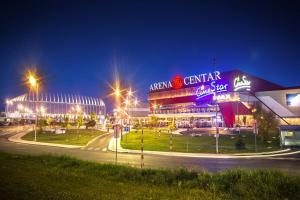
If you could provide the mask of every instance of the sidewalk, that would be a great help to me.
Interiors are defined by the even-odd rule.
[[[169,156],[182,157],[204,158],[224,158],[222,159],[231,158],[261,158],[288,155],[300,153],[300,151],[291,151],[291,149],[285,149],[283,150],[276,151],[270,152],[250,153],[236,154],[222,154],[202,153],[193,153],[173,152],[152,151],[144,150],[143,152],[144,154],[155,155]],[[125,149],[121,147],[120,142],[120,138],[117,138],[117,151],[121,153],[141,154],[141,150],[137,150]],[[113,137],[110,141],[108,148],[109,151],[116,151],[116,138]]]

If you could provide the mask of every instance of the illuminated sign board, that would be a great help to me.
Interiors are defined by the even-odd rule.
[[[300,106],[300,93],[296,93],[292,94],[286,94],[286,102],[288,106]]]
[[[216,94],[213,96],[213,100],[219,102],[225,102],[234,101],[238,101],[239,99],[239,98],[236,94],[230,93],[224,93],[220,94]]]
[[[220,101],[231,100],[232,98],[230,94],[221,94],[219,95],[215,95],[213,96],[213,100],[218,101]]]
[[[203,85],[199,87],[196,91],[197,100],[198,99],[203,98],[203,97],[214,94],[218,93],[225,92],[228,90],[228,84],[218,84],[214,81],[212,82],[211,83],[211,84],[207,86]]]
[[[221,79],[221,74],[219,71],[215,71],[211,73],[206,73],[184,77],[184,78],[178,75],[177,75],[174,77],[173,77],[172,81],[166,81],[154,83],[150,85],[150,91],[154,91],[158,90],[169,89],[173,88],[174,89],[179,89],[183,87],[183,86],[194,85],[200,83],[204,83],[219,80]]]
[[[245,89],[245,90],[250,91],[251,87],[251,81],[247,80],[247,78],[244,74],[244,77],[243,75],[241,79],[240,76],[236,77],[234,80],[234,91],[237,91]]]
[[[184,85],[184,79],[179,75],[177,75],[173,77],[172,81],[172,85],[174,89],[179,89],[183,87]]]

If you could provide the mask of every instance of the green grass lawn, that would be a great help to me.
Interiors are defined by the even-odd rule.
[[[68,129],[65,134],[55,134],[50,132],[46,132],[38,133],[37,136],[37,141],[40,142],[54,143],[58,144],[79,145],[86,145],[89,141],[105,132],[97,130],[91,129]],[[23,137],[21,139],[33,141],[34,139],[34,130]]]
[[[206,135],[195,137],[188,135],[174,135],[174,133],[172,137],[173,145],[173,151],[178,152],[194,152],[211,153],[215,153],[215,146],[216,142],[215,137]],[[253,133],[247,132],[242,132],[241,136],[246,145],[245,144],[246,149],[238,150],[236,149],[235,144],[238,138],[238,135],[220,135],[219,140],[219,153],[238,153],[255,152],[255,146],[254,137]],[[160,138],[154,129],[144,129],[144,149],[154,151],[169,151],[170,135],[167,131],[162,131]],[[130,132],[127,136],[124,136],[121,142],[122,147],[128,149],[141,149],[141,129],[137,133],[134,131]],[[257,152],[278,150],[280,147],[278,141],[274,138],[268,143],[263,142],[261,138],[257,138]]]
[[[300,177],[289,176],[279,172],[267,170],[243,170],[239,169],[213,174],[205,172],[198,173],[193,171],[187,171],[182,169],[174,170],[168,170],[138,169],[129,167],[106,164],[99,164],[90,162],[82,161],[67,157],[60,157],[47,155],[37,156],[31,156],[2,153],[0,151],[0,175],[1,179],[0,184],[0,192],[2,200],[61,199],[80,200],[93,199],[107,199],[111,200],[118,199],[196,199],[210,200],[215,199],[251,199],[255,200],[300,199]]]

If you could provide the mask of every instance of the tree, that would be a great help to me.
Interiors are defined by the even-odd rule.
[[[40,133],[41,132],[43,132],[43,127],[47,125],[47,121],[44,119],[38,119],[37,125],[38,125]]]
[[[137,130],[141,128],[141,124],[140,124],[139,120],[135,120],[133,124],[133,129],[136,129]]]
[[[64,118],[64,122],[63,126],[67,129],[69,128],[70,124],[70,119],[68,115],[65,115]]]
[[[48,116],[46,123],[47,121],[47,125],[50,126],[51,126],[52,119],[49,117]]]
[[[95,127],[96,123],[97,117],[96,113],[92,112],[90,115],[90,118],[88,122],[86,123],[85,124],[87,130],[89,127]]]
[[[79,115],[76,119],[76,125],[79,129],[84,123],[84,120],[82,115]]]
[[[89,127],[94,127],[96,125],[96,121],[95,120],[91,120],[89,121],[86,123],[85,124],[87,130]]]
[[[150,127],[156,127],[158,123],[158,117],[157,117],[153,115],[153,116],[150,117],[150,122],[149,123]]]
[[[169,130],[173,131],[173,130],[177,129],[176,128],[175,120],[174,117],[170,125],[168,126]]]
[[[97,116],[95,112],[92,112],[90,115],[90,120],[98,121],[97,120]]]
[[[263,138],[264,141],[266,141],[270,139],[270,136],[277,134],[278,134],[278,129],[279,122],[276,118],[275,114],[273,112],[264,110],[260,104],[256,106],[256,110],[254,113],[254,117],[256,120],[257,121],[259,134],[261,134]]]
[[[235,142],[235,146],[237,150],[247,149],[246,148],[246,147],[245,144],[246,146],[245,142],[244,142],[242,137],[240,136],[242,135],[239,135],[237,141]]]

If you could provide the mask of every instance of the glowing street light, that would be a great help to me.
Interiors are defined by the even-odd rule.
[[[117,87],[114,93],[116,98],[119,98],[120,96],[120,89],[118,88]]]
[[[36,140],[36,131],[38,118],[38,114],[37,110],[38,110],[37,106],[38,96],[38,91],[39,85],[38,81],[39,79],[36,74],[32,71],[28,71],[26,74],[26,80],[28,84],[30,89],[34,89],[32,90],[35,91],[36,95],[36,99],[35,103],[36,113],[35,130],[35,142]]]
[[[131,87],[128,92],[128,95],[129,97],[132,96],[132,92]]]
[[[28,81],[32,87],[36,87],[37,83],[37,81],[35,77],[31,75],[28,77]]]
[[[38,77],[35,73],[36,72],[31,71],[27,71],[29,72],[26,72],[26,81],[30,88],[36,90],[38,89],[38,82],[39,78]]]
[[[127,98],[124,103],[125,103],[126,107],[130,105],[130,102],[128,98]]]
[[[120,105],[120,99],[121,95],[120,84],[119,79],[117,78],[115,83],[115,87],[109,86],[112,88],[113,92],[112,94],[115,98],[115,105],[116,115],[114,123],[114,137],[116,141],[116,145],[115,163],[117,163],[117,157],[118,151],[117,146],[117,142],[119,127],[117,122],[118,114],[120,111],[121,110]]]

